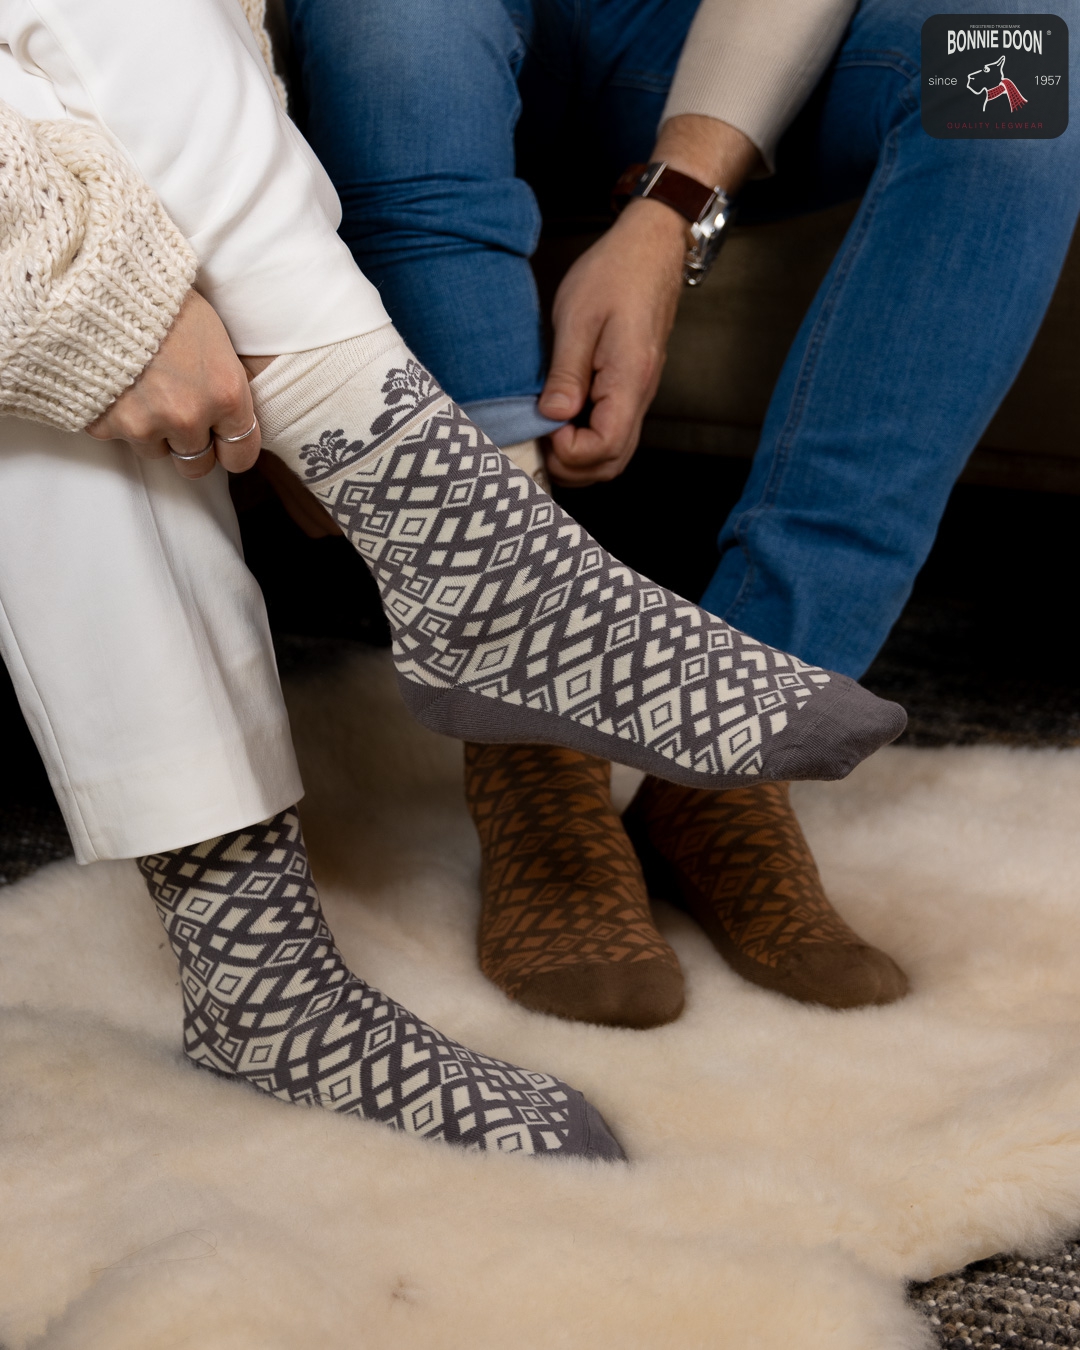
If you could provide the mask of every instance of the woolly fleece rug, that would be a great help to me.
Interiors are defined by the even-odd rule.
[[[304,823],[329,919],[353,967],[439,1027],[479,1050],[558,1073],[592,1096],[634,1160],[629,1167],[467,1155],[351,1119],[286,1106],[188,1067],[180,1057],[177,970],[133,864],[55,864],[0,893],[0,1341],[9,1350],[503,1350],[791,1350],[913,1350],[930,1342],[924,1319],[904,1302],[904,1285],[1004,1249],[1045,1250],[1080,1223],[1080,752],[983,748],[883,751],[841,784],[799,787],[796,803],[837,905],[866,937],[893,953],[912,975],[913,994],[897,1007],[842,1013],[806,1008],[740,982],[686,917],[667,909],[659,917],[687,970],[689,1004],[676,1025],[643,1033],[564,1024],[517,1009],[479,975],[472,953],[478,852],[461,797],[459,746],[412,725],[398,701],[385,653],[363,653],[289,691],[307,785]]]

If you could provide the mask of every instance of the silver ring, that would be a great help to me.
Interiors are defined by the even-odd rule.
[[[182,462],[191,462],[200,459],[213,450],[215,445],[215,440],[212,435],[210,442],[205,448],[194,454],[188,455],[181,454],[169,447],[169,453],[175,459]]]
[[[258,424],[258,419],[256,414],[249,429],[241,435],[235,436],[224,436],[219,433],[213,433],[217,438],[227,443],[235,443],[247,439],[255,430]]]

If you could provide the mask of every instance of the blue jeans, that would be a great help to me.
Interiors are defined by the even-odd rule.
[[[941,6],[925,0],[863,0],[821,84],[781,142],[776,177],[749,185],[740,197],[742,223],[778,218],[861,196],[862,204],[797,334],[773,394],[749,481],[719,536],[721,559],[702,603],[753,636],[857,678],[865,671],[898,616],[930,546],[952,485],[1016,374],[1049,302],[1080,207],[1080,135],[1074,127],[1053,141],[942,141],[922,132],[919,108],[920,25]],[[535,409],[545,367],[541,317],[529,263],[544,215],[603,225],[611,183],[628,163],[647,159],[695,0],[288,0],[304,99],[304,129],[342,195],[344,237],[416,354],[496,441],[507,445],[551,428]],[[1045,12],[1044,0],[1019,0],[1009,12]],[[985,12],[982,0],[954,0],[953,11]],[[1060,8],[1068,22],[1080,17],[1077,0]]]

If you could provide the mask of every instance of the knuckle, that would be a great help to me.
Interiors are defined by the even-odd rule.
[[[664,362],[664,355],[662,351],[654,347],[650,347],[643,350],[637,362],[638,371],[642,378],[650,380],[656,377],[662,369]]]
[[[247,400],[247,382],[239,375],[232,372],[220,379],[216,389],[216,401],[224,412],[231,415],[238,416],[242,414]]]
[[[132,417],[125,419],[119,419],[112,432],[115,437],[138,443],[147,443],[160,438],[159,430],[148,417]]]
[[[175,434],[185,439],[193,441],[200,438],[202,432],[205,428],[204,420],[196,415],[193,410],[186,408],[179,412],[171,419]]]

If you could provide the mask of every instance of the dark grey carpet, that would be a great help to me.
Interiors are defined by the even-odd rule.
[[[56,805],[9,805],[0,807],[0,886],[11,884],[21,879],[47,863],[69,856],[71,848],[66,828]]]
[[[944,1350],[959,1350],[973,1346],[980,1350],[1034,1350],[1041,1347],[1080,1347],[1080,1243],[1073,1242],[1041,1261],[1027,1261],[1001,1256],[975,1263],[963,1270],[911,1288],[911,1300],[926,1313]]]

